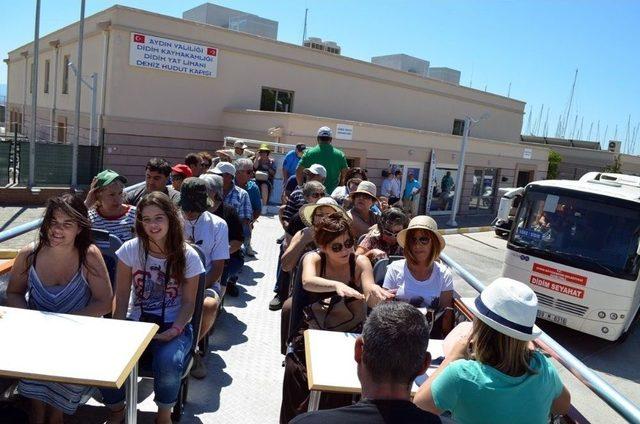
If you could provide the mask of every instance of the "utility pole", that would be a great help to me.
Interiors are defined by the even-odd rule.
[[[34,36],[34,54],[33,71],[31,75],[32,93],[32,110],[31,135],[29,145],[29,171],[28,184],[29,188],[33,188],[35,184],[35,161],[36,151],[37,123],[37,106],[38,78],[39,46],[39,35],[40,13],[40,0],[36,0],[36,7],[35,23]],[[27,84],[26,78],[24,83]]]
[[[79,142],[80,134],[80,110],[82,74],[83,48],[85,5],[86,0],[81,0],[81,12],[79,25],[78,42],[78,58],[76,85],[75,112],[75,117],[76,129],[74,142],[72,148],[72,172],[71,185],[74,190],[77,189],[78,161]]]
[[[303,32],[303,36],[302,43],[304,46],[304,43],[307,37],[307,26],[308,10],[310,9],[306,8],[305,10],[305,14]]]

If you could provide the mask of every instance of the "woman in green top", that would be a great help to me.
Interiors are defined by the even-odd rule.
[[[422,409],[438,414],[450,410],[455,421],[460,424],[479,423],[505,424],[510,423],[549,423],[549,414],[566,414],[570,405],[570,394],[561,381],[551,361],[539,352],[534,350],[531,342],[542,333],[534,324],[537,310],[537,296],[528,286],[509,278],[499,278],[487,287],[469,306],[475,316],[471,334],[460,337],[437,370],[420,388],[413,401]]]

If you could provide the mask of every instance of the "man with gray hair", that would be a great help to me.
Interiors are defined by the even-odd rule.
[[[261,193],[259,188],[253,177],[254,174],[253,163],[250,159],[244,158],[239,158],[234,163],[236,169],[235,184],[239,187],[247,191],[253,213],[251,222],[243,226],[245,241],[245,250],[248,256],[254,257],[256,255],[251,246],[251,235],[254,222],[258,219],[261,214],[262,208],[262,204]]]
[[[418,424],[429,424],[442,423],[438,416],[420,409],[410,401],[411,387],[415,378],[425,373],[431,361],[430,355],[427,351],[429,333],[425,317],[415,307],[403,302],[388,302],[377,305],[365,322],[362,334],[356,339],[354,357],[357,364],[357,373],[362,386],[362,399],[356,404],[336,409],[311,412],[294,418],[290,423],[301,424],[331,424],[335,423],[368,424],[389,424],[393,423]]]

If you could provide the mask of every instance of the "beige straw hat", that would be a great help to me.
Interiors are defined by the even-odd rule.
[[[314,212],[318,207],[323,206],[328,206],[332,208],[337,212],[342,214],[348,221],[351,221],[346,212],[342,207],[340,207],[334,199],[330,197],[323,197],[314,204],[307,204],[302,206],[299,212],[302,221],[305,225],[309,227],[313,226],[312,218]]]
[[[444,239],[438,231],[437,223],[434,219],[428,216],[424,215],[420,215],[411,219],[407,228],[399,232],[397,236],[397,241],[399,245],[403,248],[405,248],[406,238],[408,231],[415,229],[421,229],[432,232],[437,238],[441,246],[441,251],[445,246],[446,244]]]
[[[377,189],[375,184],[369,181],[363,181],[359,183],[359,184],[356,190],[348,194],[351,198],[356,194],[360,193],[369,195],[369,196],[373,197],[374,201],[377,201]]]

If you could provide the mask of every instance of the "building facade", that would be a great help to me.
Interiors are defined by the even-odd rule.
[[[435,199],[430,209],[435,213],[448,213],[447,194],[442,192],[442,180],[448,173],[455,181],[465,115],[479,117],[488,112],[489,117],[471,128],[463,179],[461,213],[489,213],[495,209],[497,188],[513,186],[520,172],[537,179],[546,177],[548,148],[541,145],[524,146],[519,142],[525,104],[517,100],[408,73],[345,57],[205,24],[115,5],[86,19],[84,35],[83,75],[98,74],[98,124],[103,151],[103,165],[129,176],[132,182],[142,179],[147,158],[161,155],[174,162],[181,161],[187,152],[218,149],[226,135],[270,141],[269,128],[280,127],[280,143],[314,145],[317,127],[328,125],[336,132],[335,145],[345,150],[351,162],[366,167],[375,182],[384,168],[397,168],[413,172],[420,181],[428,182]],[[78,23],[49,34],[40,40],[38,83],[38,138],[68,144],[74,125],[75,78],[64,64],[76,61]],[[29,128],[31,104],[29,69],[33,61],[33,45],[25,45],[8,53],[8,108],[13,120],[22,124],[23,132]],[[82,90],[81,140],[86,143],[91,97],[87,90]],[[426,189],[420,200],[422,209],[428,196]]]

